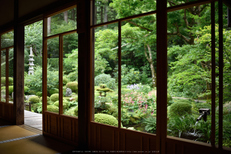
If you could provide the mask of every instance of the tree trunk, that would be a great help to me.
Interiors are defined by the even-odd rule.
[[[149,45],[147,43],[148,53],[147,55],[146,48],[145,46],[145,55],[150,65],[152,78],[152,83],[153,87],[156,87],[156,75],[153,61],[152,56],[151,49]],[[149,57],[148,55],[149,53]]]
[[[101,23],[103,23],[103,6],[101,6]]]
[[[51,32],[51,17],[48,17],[47,20],[47,28],[48,28],[47,30],[48,36]]]
[[[108,21],[107,7],[107,4],[105,4],[104,7],[104,23]],[[106,28],[107,26],[108,25],[103,26]]]
[[[65,11],[64,14],[64,19],[67,24],[68,22],[68,11]]]

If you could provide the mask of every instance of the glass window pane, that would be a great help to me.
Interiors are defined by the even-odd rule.
[[[121,44],[122,48],[121,55],[122,56],[121,63],[121,74],[122,96],[121,100],[122,104],[121,114],[121,120],[124,128],[139,131],[151,133],[156,133],[156,19],[155,15],[147,16],[126,21],[122,23],[122,40]]]
[[[9,47],[14,45],[14,32],[12,31],[9,32],[2,35],[1,36],[1,48],[4,48]]]
[[[43,21],[39,21],[32,24],[25,26],[25,39],[24,60],[24,72],[25,70],[24,77],[24,88],[25,100],[24,100],[27,104],[33,99],[31,98],[29,102],[30,95],[35,95],[37,96],[32,96],[35,98],[33,102],[32,104],[31,102],[31,111],[38,113],[42,113],[42,31]],[[26,105],[24,109],[29,110],[29,105]]]
[[[57,37],[58,38],[48,39],[47,42],[47,47],[48,45],[47,52],[47,91],[47,97],[48,95],[47,104],[47,111],[58,113],[59,113],[59,38]]]
[[[9,103],[13,103],[13,99],[14,93],[13,94],[14,89],[13,82],[14,77],[13,79],[13,75],[14,71],[13,73],[14,67],[14,51],[12,47],[10,50],[9,48],[9,60],[8,58],[9,64],[9,68],[7,68],[9,71],[9,88],[8,86],[9,90],[9,95],[8,97]]]
[[[212,82],[211,81],[211,28],[210,5],[203,5],[196,8],[204,8],[203,12],[198,12],[193,8],[184,9],[168,13],[168,60],[169,64],[168,79],[168,128],[167,126],[168,135],[207,143],[211,143],[211,86]]]
[[[2,50],[1,53],[1,102],[6,102],[6,50]]]
[[[47,25],[48,36],[64,32],[76,29],[77,28],[77,24],[76,13],[77,13],[76,8],[74,8],[69,10],[68,10],[61,13],[47,18]]]
[[[231,148],[231,131],[230,133],[231,127],[231,84],[231,69],[230,65],[231,59],[231,49],[230,51],[231,46],[230,41],[231,43],[231,31],[227,24],[227,6],[225,5],[223,5],[223,26],[224,24],[223,33],[223,60],[224,64],[223,71],[223,146]],[[217,49],[219,45],[217,43],[216,45]],[[216,32],[218,32],[218,28],[217,26]],[[218,38],[218,35],[215,36]],[[219,68],[218,66],[217,69]]]
[[[117,19],[128,17],[134,15],[140,14],[156,10],[156,1],[152,0],[145,0],[139,1],[129,0],[109,0],[111,1],[105,0],[95,0],[95,13],[94,11],[95,17],[94,15],[95,24],[98,24],[103,23]]]
[[[99,28],[95,29],[95,40],[94,49],[95,53],[94,64],[95,75],[94,80],[95,84],[94,91],[94,103],[95,107],[94,109],[95,113],[94,117],[94,121],[100,123],[114,126],[118,126],[118,23],[114,24],[109,24],[105,29]]]
[[[183,4],[191,2],[195,2],[199,0],[167,0],[168,3],[167,4],[168,7],[170,7]]]
[[[77,33],[73,33],[73,34],[63,36],[63,114],[66,115],[73,116],[77,117],[78,115],[78,68],[78,35]]]

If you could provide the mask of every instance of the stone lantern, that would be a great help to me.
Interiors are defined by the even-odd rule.
[[[28,75],[34,75],[34,62],[33,64],[34,60],[33,57],[34,57],[32,49],[32,47],[30,47],[30,51],[29,60],[29,68]]]

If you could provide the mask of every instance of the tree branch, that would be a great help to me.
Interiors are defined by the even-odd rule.
[[[142,29],[144,29],[150,32],[154,31],[152,30],[151,30],[145,27],[139,25],[132,21],[128,21],[129,23],[134,25]]]

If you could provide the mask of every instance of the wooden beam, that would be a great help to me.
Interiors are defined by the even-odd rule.
[[[165,153],[165,148],[167,133],[167,0],[157,0],[157,146],[157,150],[161,153]]]
[[[24,26],[18,24],[18,0],[15,0],[14,3],[14,47],[14,105],[13,109],[14,113],[14,122],[16,125],[20,125],[24,124]]]
[[[83,150],[87,150],[88,148],[89,131],[90,115],[93,114],[88,111],[92,110],[90,108],[90,104],[93,96],[92,95],[90,86],[92,76],[90,76],[90,70],[92,70],[91,65],[91,60],[92,55],[89,53],[91,52],[89,44],[90,44],[91,33],[90,30],[90,1],[80,1],[77,5],[77,17],[78,21],[77,23],[78,29],[77,27],[78,35],[78,67],[78,72],[82,72],[78,74],[78,89],[80,89],[78,92],[78,135],[79,147]]]

